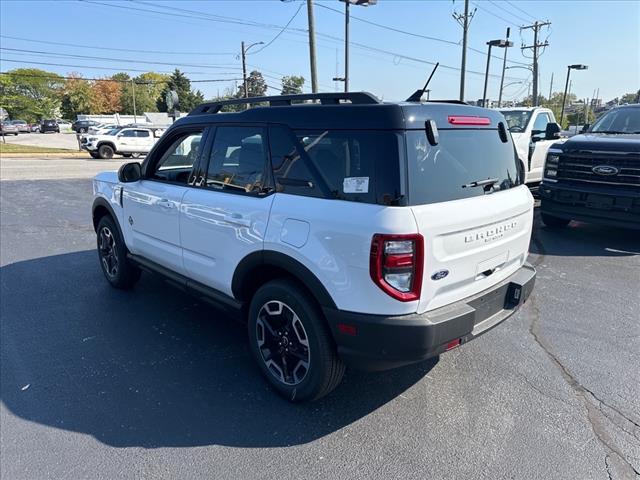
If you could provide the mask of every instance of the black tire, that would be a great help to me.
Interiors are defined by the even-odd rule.
[[[552,228],[563,228],[567,227],[571,220],[557,217],[547,214],[541,212],[541,218],[543,222],[547,227]]]
[[[105,145],[102,145],[98,148],[98,152],[99,158],[104,159],[109,159],[113,158],[114,153],[115,153],[113,148],[109,145],[103,144]]]
[[[124,153],[121,155],[125,158],[131,158],[132,156],[132,154],[128,153]]]
[[[97,248],[100,265],[107,281],[114,287],[120,289],[126,289],[130,288],[139,280],[141,273],[140,269],[131,264],[127,258],[127,250],[123,240],[120,235],[114,221],[110,215],[105,215],[100,219],[97,230]]]
[[[279,279],[271,281],[260,287],[253,297],[249,309],[248,328],[250,349],[262,372],[271,385],[284,397],[292,402],[298,402],[318,399],[330,393],[341,381],[346,367],[339,358],[328,326],[319,308],[311,296],[293,281],[286,279]],[[291,368],[292,360],[297,362],[295,367]]]
[[[100,157],[98,153],[94,151],[89,151],[90,156],[95,159],[99,159]]]
[[[87,132],[87,129],[85,128],[79,128],[78,131],[78,133],[83,134]]]

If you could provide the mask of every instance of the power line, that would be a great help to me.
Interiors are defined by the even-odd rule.
[[[459,42],[436,37],[429,36],[413,32],[406,31],[398,28],[378,23],[359,17],[350,14],[350,19],[358,20],[363,23],[369,24],[380,28],[414,37],[455,46],[460,46]],[[343,16],[343,12],[328,6],[318,3],[317,6],[337,13]],[[466,47],[470,50],[483,55],[486,56],[486,52],[472,47]],[[510,63],[519,64],[525,64],[523,63],[511,60],[506,60]],[[492,55],[493,58],[500,59],[502,58],[500,57]]]
[[[519,7],[515,5],[516,4],[508,0],[503,0],[507,3],[519,11],[524,14],[532,20],[536,21],[536,17],[531,15]]]
[[[488,0],[491,4],[495,6],[499,9],[502,8],[502,11],[523,22],[528,23],[530,20],[524,18],[500,6],[493,0]]]
[[[167,62],[144,61],[140,60],[127,59],[108,57],[102,57],[87,55],[69,54],[63,53],[34,50],[10,48],[6,47],[0,47],[0,50],[25,53],[42,54],[57,57],[98,60],[122,62],[128,63],[173,66],[191,67],[204,68],[219,69],[240,68],[238,67],[233,67],[227,64],[214,65],[212,64],[187,64]]]
[[[46,62],[42,62],[10,59],[2,58],[0,62],[6,62],[26,64],[42,65],[51,66],[65,67],[78,68],[95,69],[115,71],[119,70],[124,71],[133,72],[150,73],[146,70],[127,68],[107,67],[95,66],[81,65],[63,64]],[[204,74],[204,72],[182,72],[188,74]],[[154,73],[163,73],[170,74],[174,72],[166,71],[160,71]]]
[[[278,32],[274,38],[262,47],[252,53],[254,55],[261,52],[262,51],[268,47],[280,37],[286,30],[292,22],[297,16],[301,9],[304,5],[304,3],[301,3],[298,8],[294,14],[283,28]]]
[[[128,52],[133,53],[169,54],[170,55],[206,55],[213,56],[236,55],[236,52],[217,52],[213,53],[209,52],[182,52],[170,51],[152,50],[130,49],[111,47],[91,46],[87,45],[39,40],[3,35],[0,34],[0,37],[8,39],[45,44],[64,46],[68,46],[80,48],[91,49]]]
[[[474,2],[473,5],[477,8],[478,8],[503,21],[513,26],[518,27],[520,26],[516,24],[515,23],[500,16]]]
[[[168,83],[170,79],[155,81],[156,80],[135,81],[135,79],[125,80],[121,80],[110,78],[99,78],[77,77],[72,76],[50,75],[28,74],[9,72],[0,72],[0,75],[34,78],[49,78],[57,80],[78,80],[91,81],[108,82],[129,83],[133,82],[137,85],[156,84],[163,84]],[[241,80],[240,78],[233,78],[231,79],[212,79],[190,80],[191,83],[223,82]]]

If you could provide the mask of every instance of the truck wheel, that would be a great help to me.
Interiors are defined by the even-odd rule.
[[[98,255],[103,272],[108,282],[114,287],[120,289],[127,289],[131,287],[139,280],[141,273],[140,269],[131,264],[126,256],[127,250],[123,240],[120,236],[113,219],[109,215],[105,215],[101,219],[98,225],[97,232],[97,243]]]
[[[543,222],[547,227],[554,228],[564,228],[569,224],[571,220],[557,217],[543,213],[542,212],[541,217]]]
[[[309,294],[292,281],[284,279],[278,279],[267,283],[258,289],[251,301],[249,311],[248,328],[250,348],[262,372],[271,385],[283,396],[293,402],[319,399],[332,391],[340,383],[346,367],[338,357],[329,329],[319,309]]]
[[[108,145],[101,145],[98,150],[99,158],[104,159],[109,159],[113,158],[114,152],[114,151],[112,147]]]
[[[79,128],[78,131],[78,133],[83,134],[87,132],[87,129],[85,128]]]
[[[99,154],[98,153],[94,151],[90,151],[89,153],[92,158],[96,159],[100,158]]]

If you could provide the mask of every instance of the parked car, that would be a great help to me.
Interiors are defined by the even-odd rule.
[[[29,125],[30,131],[30,132],[34,133],[35,132],[39,132],[40,130],[40,124],[38,123],[34,123]]]
[[[0,133],[2,136],[9,135],[13,135],[17,136],[19,132],[18,127],[9,121],[2,121],[4,122],[0,122]]]
[[[56,121],[57,120],[50,119],[46,119],[41,121],[40,126],[40,133],[44,133],[51,132],[59,133],[60,129]]]
[[[553,112],[549,108],[537,107],[517,107],[513,108],[504,108],[500,109],[506,120],[515,145],[518,156],[523,164],[526,174],[525,183],[535,189],[540,183],[542,179],[545,158],[551,145],[558,142],[560,138],[560,127],[556,122]]]
[[[59,119],[55,121],[57,123],[60,130],[61,131],[69,132],[72,131],[72,123],[66,120],[60,119]]]
[[[93,222],[96,230],[99,261],[108,282],[116,288],[130,288],[140,277],[141,269],[160,273],[191,292],[237,314],[247,324],[250,349],[265,377],[280,394],[293,401],[316,399],[330,392],[341,380],[346,364],[359,368],[383,370],[421,361],[466,343],[509,318],[532,293],[536,270],[526,262],[533,221],[533,200],[501,113],[456,102],[386,104],[366,92],[280,96],[233,100],[201,105],[169,128],[141,164],[128,162],[116,172],[100,173],[94,180]],[[232,113],[218,113],[223,106],[250,102],[270,105]],[[322,103],[290,104],[315,99]]]
[[[143,128],[138,127],[128,128],[127,127],[113,129],[103,134],[88,135],[84,136],[81,143],[81,147],[89,152],[93,158],[111,159],[116,153],[127,157],[145,155],[149,152],[163,132],[164,128],[153,127]]]
[[[79,133],[87,133],[90,127],[94,126],[99,124],[99,122],[91,120],[78,120],[71,124],[71,128],[74,132]]]
[[[26,121],[22,120],[14,120],[10,122],[17,127],[19,133],[30,133],[30,129],[29,126]]]
[[[590,127],[586,126],[586,132],[572,137],[563,143],[553,145],[549,150],[541,190],[541,217],[546,226],[554,228],[566,227],[572,220],[576,220],[633,229],[640,229],[640,104],[631,104],[612,109],[603,115]]]

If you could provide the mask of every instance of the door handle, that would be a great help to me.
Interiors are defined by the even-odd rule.
[[[239,225],[237,226],[250,227],[251,225],[251,220],[246,218],[243,218],[242,215],[238,214],[228,214],[223,217],[225,222],[232,224]]]
[[[157,205],[161,207],[170,209],[174,207],[174,202],[171,201],[166,199],[162,199],[155,202],[156,204]]]

